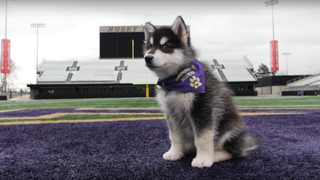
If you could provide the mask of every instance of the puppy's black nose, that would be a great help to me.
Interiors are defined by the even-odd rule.
[[[154,57],[152,55],[149,55],[145,56],[145,61],[147,64],[151,64],[152,61]]]

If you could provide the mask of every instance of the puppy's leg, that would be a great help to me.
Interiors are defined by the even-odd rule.
[[[169,131],[170,135],[171,145],[170,150],[163,154],[163,158],[166,160],[177,160],[184,156],[183,151],[184,142],[181,131],[180,131],[176,128],[173,127],[173,125],[169,125]]]
[[[193,159],[192,163],[192,167],[200,167],[198,168],[207,167],[211,167],[214,162],[214,149],[213,136],[214,138],[213,130],[209,129],[204,131],[198,135],[195,132],[195,145],[197,150],[197,154],[195,158]]]
[[[214,160],[215,164],[217,162],[219,162],[231,159],[232,157],[232,155],[227,152],[223,150],[219,151],[214,151]]]

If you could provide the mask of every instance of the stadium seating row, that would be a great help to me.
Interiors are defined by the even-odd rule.
[[[92,83],[96,82],[105,83],[111,82],[137,84],[144,84],[155,83],[158,79],[155,74],[146,68],[145,63],[143,59],[110,59],[106,60],[77,61],[71,60],[65,61],[43,60],[39,67],[39,76],[38,83],[49,83],[53,84],[58,83],[58,84],[69,83]],[[213,60],[199,60],[209,63],[213,68],[213,73],[222,81],[221,73],[218,73],[218,68],[223,74],[227,82],[256,81],[255,77],[251,73],[249,69],[253,69],[252,65],[248,59],[245,56],[244,58],[234,59],[217,59],[215,65]]]
[[[292,87],[307,86],[316,86],[320,85],[320,74],[315,74],[317,75],[310,76],[299,80],[291,83],[287,84],[288,87]]]

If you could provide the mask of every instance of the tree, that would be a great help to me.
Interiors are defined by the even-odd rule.
[[[19,69],[18,65],[17,67],[15,61],[11,59],[10,62],[10,74],[7,74],[6,81],[7,79],[7,91],[11,91],[15,89],[16,87],[15,82],[16,84],[17,78],[17,74],[16,74]],[[5,77],[3,73],[1,77],[1,82],[0,87],[1,87],[0,91],[3,90],[4,86],[4,79]]]
[[[276,74],[276,71],[270,72],[268,67],[264,64],[263,63],[258,67],[257,72],[254,72],[254,75],[258,78],[273,76]]]

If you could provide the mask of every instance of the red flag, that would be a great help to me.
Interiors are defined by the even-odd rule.
[[[8,39],[2,39],[1,42],[1,73],[11,74],[10,73],[10,40]]]
[[[270,59],[271,71],[278,71],[279,69],[279,65],[278,50],[278,41],[276,40],[272,40],[274,41],[270,41]]]

